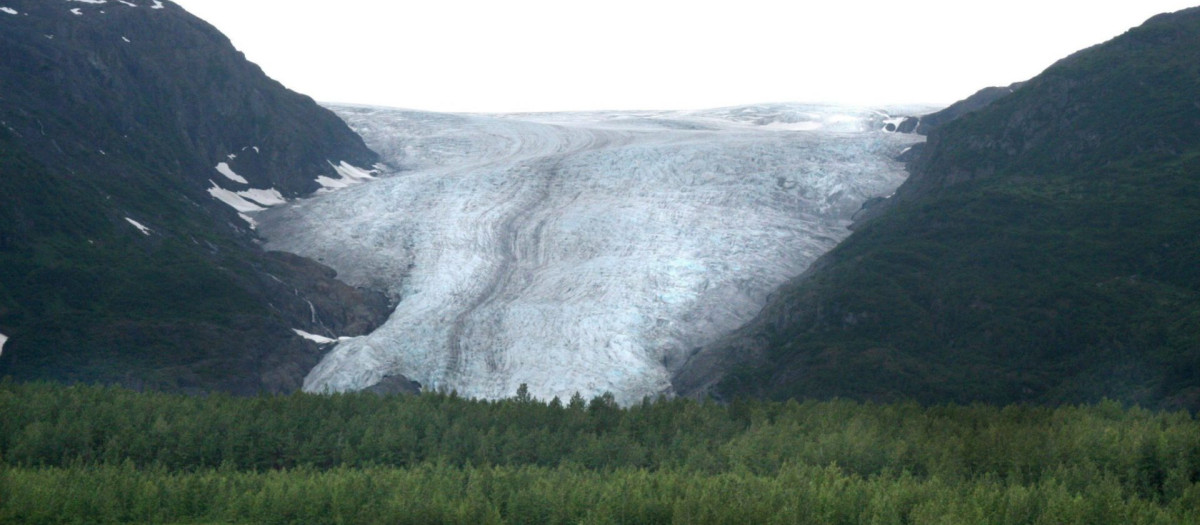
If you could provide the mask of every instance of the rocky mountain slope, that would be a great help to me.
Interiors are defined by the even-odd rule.
[[[913,398],[925,401],[1078,402],[1109,397],[1150,406],[1200,408],[1200,191],[1200,10],[1191,9],[1157,17],[1117,38],[1066,58],[1009,94],[930,133],[925,153],[910,166],[912,173],[881,215],[867,222],[803,276],[783,288],[755,320],[717,344],[707,346],[673,381],[685,393],[715,392],[718,396]]]
[[[335,115],[265,76],[212,27],[168,1],[0,0],[0,227],[0,332],[8,339],[0,354],[0,374],[18,378],[119,382],[130,385],[191,391],[216,389],[244,393],[293,390],[323,351],[293,330],[330,337],[363,333],[380,322],[387,306],[384,297],[339,283],[330,268],[292,255],[265,252],[255,244],[253,213],[326,187],[337,188],[365,178],[378,157]]]

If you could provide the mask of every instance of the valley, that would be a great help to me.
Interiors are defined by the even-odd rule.
[[[1065,57],[1029,80],[984,89],[946,108],[775,103],[688,111],[601,111],[558,113],[437,113],[378,106],[423,104],[404,90],[478,68],[438,51],[450,42],[482,57],[511,37],[540,35],[501,22],[514,5],[495,3],[438,22],[406,3],[314,10],[273,8],[265,24],[244,1],[227,11],[295,60],[340,85],[381,87],[400,99],[316,96],[372,105],[321,104],[269,77],[273,63],[184,9],[179,0],[5,0],[0,8],[0,355],[0,523],[1200,523],[1200,191],[1200,7],[1159,15],[1117,37]],[[479,82],[452,82],[463,102],[518,86],[520,97],[588,92],[554,87],[576,65],[634,91],[662,87],[654,75],[699,71],[715,82],[690,84],[662,106],[701,107],[741,101],[800,97],[823,78],[804,61],[818,54],[835,67],[842,96],[854,92],[853,70],[884,90],[945,88],[947,80],[969,78],[967,64],[998,67],[980,54],[946,61],[933,48],[970,49],[971,39],[1001,43],[1007,55],[1034,41],[1032,26],[1068,31],[1096,23],[1113,5],[1042,27],[1052,10],[1001,10],[1030,20],[987,24],[1022,36],[1022,42],[983,38],[971,10],[936,8],[912,26],[872,9],[890,28],[870,34],[859,5],[845,15],[772,16],[743,4],[702,37],[731,51],[714,54],[677,37],[703,9],[671,7],[632,56],[614,52],[630,28],[596,22],[621,6],[589,6],[569,18],[556,6],[536,10],[569,38],[537,39],[527,52],[494,55]],[[691,105],[685,98],[720,84],[721,78],[785,89],[783,98],[741,94]],[[767,17],[787,23],[780,45],[732,53],[737,28],[763,35]],[[603,57],[588,57],[572,45],[583,25],[605,28]],[[282,36],[308,13],[321,19],[306,52]],[[885,47],[905,53],[886,67],[836,55],[855,46],[878,58]],[[853,30],[809,47],[796,38],[842,19]],[[617,90],[600,88],[587,105],[496,106],[487,109],[641,107],[600,101]],[[367,19],[387,21],[387,45],[363,45]],[[398,38],[424,26],[438,34],[406,47]],[[490,39],[463,24],[475,19],[503,32]],[[772,82],[768,68],[804,75],[798,82]],[[654,20],[644,3],[619,20]],[[513,67],[527,56],[549,80]],[[652,70],[638,73],[628,59],[654,57]],[[437,66],[438,75],[418,74],[421,59]],[[968,38],[947,38],[952,25],[972,32]],[[918,45],[922,34],[954,45]],[[920,12],[907,2],[895,14]]]

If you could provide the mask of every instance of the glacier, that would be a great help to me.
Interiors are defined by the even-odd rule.
[[[265,248],[306,255],[332,267],[349,284],[385,291],[397,306],[387,322],[367,336],[341,338],[303,382],[307,392],[357,391],[401,373],[429,389],[488,399],[511,397],[522,383],[535,398],[612,393],[620,404],[672,393],[671,375],[695,349],[740,326],[757,314],[771,292],[847,236],[850,219],[866,199],[891,194],[907,175],[895,156],[923,137],[885,132],[889,111],[802,104],[771,104],[698,111],[626,111],[530,114],[449,114],[360,106],[331,106],[385,161],[386,170],[376,179],[255,213]]]

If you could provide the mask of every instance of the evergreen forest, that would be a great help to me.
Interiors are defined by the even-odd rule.
[[[1081,406],[871,404],[842,400],[790,402],[739,400],[724,404],[670,398],[620,408],[609,396],[541,402],[523,392],[502,401],[471,400],[444,393],[385,397],[370,393],[244,397],[216,394],[202,397],[136,392],[117,387],[2,382],[0,391],[0,523],[889,523],[1200,523],[1200,423],[1188,412],[1150,411],[1109,401]]]

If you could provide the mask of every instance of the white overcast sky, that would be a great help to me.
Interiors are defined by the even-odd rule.
[[[494,112],[614,109],[694,109],[764,102],[829,102],[877,106],[913,103],[947,104],[985,87],[1027,79],[1073,51],[1106,41],[1155,14],[1189,7],[1189,1],[1165,0],[955,0],[706,1],[702,0],[346,0],[316,2],[300,0],[176,0],[179,4],[219,28],[251,60],[288,87],[326,102],[347,102],[429,110]]]

